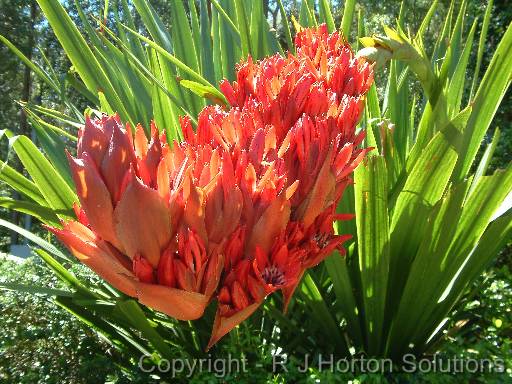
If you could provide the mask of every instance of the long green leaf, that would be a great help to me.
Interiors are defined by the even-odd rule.
[[[397,355],[404,351],[408,346],[422,318],[433,310],[436,300],[434,293],[446,273],[440,267],[448,249],[453,240],[462,209],[465,194],[467,190],[467,183],[450,190],[446,197],[439,201],[426,217],[426,229],[417,253],[414,258],[410,271],[406,275],[406,282],[403,290],[399,290],[394,294],[400,298],[399,307],[393,320],[387,347],[390,353]]]
[[[55,170],[49,162],[26,136],[15,136],[10,139],[10,145],[13,147],[25,168],[36,184],[48,203],[60,217],[65,218],[74,217],[72,210],[73,203],[78,200],[75,194],[64,180]]]
[[[13,199],[5,197],[0,197],[0,206],[9,209],[13,210],[30,215],[36,218],[44,223],[49,225],[56,226],[60,225],[60,222],[53,209],[28,201],[18,200]]]
[[[311,310],[311,315],[316,319],[318,327],[324,327],[331,336],[335,349],[346,355],[348,354],[346,343],[340,331],[340,330],[330,312],[313,278],[307,273],[305,273],[300,288],[302,294]]]
[[[198,73],[189,67],[180,60],[175,56],[153,41],[149,39],[128,27],[124,26],[128,31],[146,43],[162,55],[163,57],[192,78],[202,84],[207,86],[214,87],[207,80]]]
[[[215,74],[213,54],[212,44],[211,37],[211,32],[212,28],[208,11],[208,5],[206,0],[200,0],[200,33],[201,41],[200,46],[201,72],[204,76],[210,83],[215,84]]]
[[[72,288],[78,292],[90,298],[100,298],[97,294],[92,293],[88,288],[83,285],[80,281],[74,274],[70,272],[48,253],[42,249],[37,249],[36,252],[38,255],[55,274],[59,279]]]
[[[468,193],[468,195],[473,192],[480,178],[485,175],[493,156],[495,150],[498,144],[500,137],[500,132],[499,128],[496,128],[492,138],[491,142],[487,147],[483,154],[478,167],[474,175],[473,174],[473,179],[471,187]]]
[[[249,53],[252,53],[250,32],[249,23],[248,21],[245,3],[241,0],[234,0],[236,12],[238,28],[240,35],[241,44],[242,52],[243,57],[246,58]],[[262,36],[259,37],[262,38]]]
[[[474,160],[480,146],[480,144],[509,86],[512,79],[512,48],[512,22],[508,27],[493,56],[490,64],[479,87],[472,105],[472,112],[470,116],[466,127],[464,131],[463,140],[460,150],[461,155],[457,163],[454,173],[454,180],[461,180],[466,176]]]
[[[354,0],[345,0],[344,5],[344,9],[341,23],[340,27],[341,31],[342,32],[344,37],[348,40],[350,36],[350,29],[353,22],[354,13],[356,1]]]
[[[19,49],[6,38],[0,34],[0,41],[4,44],[17,56],[21,59],[24,64],[32,70],[32,71],[55,91],[59,94],[60,90],[59,85],[39,66],[33,61],[28,59]]]
[[[476,89],[479,78],[480,70],[484,52],[486,47],[486,43],[487,33],[492,13],[493,4],[493,0],[489,0],[487,4],[479,39],[479,43],[476,62],[470,93],[470,98],[471,100]]]
[[[288,20],[288,16],[284,8],[282,0],[277,0],[279,7],[281,19],[283,26],[287,43],[288,47],[287,47],[290,52],[294,53],[295,49]]]
[[[0,180],[6,183],[14,189],[35,202],[42,206],[46,206],[47,204],[43,196],[40,191],[35,184],[20,173],[15,170],[7,164],[0,160]]]
[[[235,37],[235,41],[240,48],[241,46],[241,41],[240,32],[233,21],[232,20],[221,5],[219,3],[217,0],[211,0],[211,2],[215,7],[220,17],[221,15],[223,20],[229,26],[229,30],[233,35]]]
[[[325,22],[327,26],[329,33],[335,32],[336,28],[335,23],[331,10],[330,0],[320,0],[319,3],[320,16],[320,20],[322,23]]]
[[[53,245],[47,241],[20,227],[5,220],[0,219],[0,226],[7,228],[16,232],[30,241],[34,243],[47,251],[52,254],[64,260],[70,260],[67,256]]]
[[[153,345],[155,349],[159,351],[163,358],[172,358],[171,350],[164,340],[149,322],[144,313],[136,302],[132,300],[127,300],[117,302],[117,308],[123,313],[133,326],[139,330]]]
[[[461,54],[453,75],[450,80],[450,84],[447,93],[447,102],[449,115],[454,116],[460,109],[464,88],[467,68],[473,43],[473,39],[477,24],[477,20],[475,20],[468,36],[463,52]]]
[[[74,294],[72,292],[63,290],[47,288],[48,287],[42,287],[34,285],[30,285],[22,284],[18,283],[0,282],[0,290],[7,290],[26,293],[31,294],[41,294],[47,296],[65,296],[70,297]]]
[[[364,306],[364,313],[366,325],[367,350],[370,355],[378,355],[381,349],[386,300],[389,270],[389,231],[387,197],[387,177],[386,164],[384,158],[380,156],[373,156],[368,159],[366,164],[357,168],[355,174],[355,184],[356,218],[358,238],[358,251]]]
[[[127,120],[129,115],[111,84],[102,67],[96,59],[84,38],[80,33],[75,25],[58,0],[37,0],[40,6],[48,20],[54,32],[70,60],[89,90],[93,91],[97,91],[103,88],[115,105],[121,115]]]
[[[356,345],[363,345],[363,339],[362,332],[358,316],[359,312],[356,301],[354,296],[353,287],[351,283],[351,278],[346,263],[347,262],[346,257],[343,257],[336,252],[334,254],[325,259],[325,265],[331,279],[336,296],[336,301],[335,305],[340,308],[340,311],[347,321],[348,334],[353,340]]]

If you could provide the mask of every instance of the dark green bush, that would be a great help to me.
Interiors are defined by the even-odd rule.
[[[8,291],[3,291],[0,300],[0,321],[2,328],[0,339],[0,382],[19,383],[95,383],[104,382],[107,377],[119,375],[121,373],[112,362],[112,351],[108,344],[99,339],[97,335],[71,315],[54,304],[51,299],[45,296]],[[60,285],[50,272],[39,263],[37,259],[30,259],[23,263],[19,263],[4,258],[0,260],[0,273],[4,282],[8,282],[62,289]]]

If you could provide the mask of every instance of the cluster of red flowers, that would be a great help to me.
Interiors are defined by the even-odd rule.
[[[62,229],[52,229],[77,257],[115,287],[144,304],[178,319],[187,320],[199,318],[213,297],[219,302],[209,347],[253,313],[270,293],[281,289],[287,305],[304,271],[320,262],[336,248],[340,249],[347,236],[334,234],[333,223],[352,216],[336,214],[336,207],[354,169],[367,152],[359,147],[365,132],[356,134],[355,130],[363,108],[363,98],[373,79],[372,66],[362,59],[356,59],[350,48],[337,33],[329,35],[324,24],[316,29],[303,29],[295,38],[297,53],[286,57],[275,55],[255,63],[250,59],[237,67],[237,79],[234,83],[222,82],[221,89],[232,107],[208,106],[200,114],[195,132],[188,118],[181,119],[185,142],[169,144],[153,125],[149,142],[140,124],[133,132],[129,124],[124,127],[117,116],[86,120],[85,127],[80,130],[77,157],[69,159],[80,203],[76,208],[78,220],[64,223]]]

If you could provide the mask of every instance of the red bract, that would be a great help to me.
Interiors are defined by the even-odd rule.
[[[351,219],[351,215],[336,215],[336,208],[345,188],[351,181],[350,175],[368,151],[359,147],[364,138],[364,132],[355,132],[363,107],[363,98],[372,82],[372,67],[362,59],[357,59],[337,33],[329,35],[324,24],[317,29],[304,29],[296,35],[297,54],[284,57],[275,55],[254,63],[250,57],[237,68],[237,81],[231,84],[223,80],[221,88],[231,105],[229,109],[213,106],[206,107],[198,116],[198,127],[194,130],[188,117],[181,120],[185,141],[169,145],[152,125],[149,143],[141,126],[132,134],[129,124],[124,129],[117,116],[88,120],[80,133],[76,160],[70,156],[70,163],[80,202],[77,212],[78,221],[63,223],[63,229],[52,229],[75,255],[115,287],[145,304],[179,319],[199,318],[213,296],[217,298],[218,306],[209,347],[254,312],[268,295],[277,290],[283,291],[286,306],[306,269],[316,265],[336,248],[343,252],[342,245],[349,236],[334,234],[334,221]]]
[[[186,161],[178,169],[169,167],[163,156],[166,145],[165,138],[159,138],[156,129],[152,127],[152,137],[149,143],[140,125],[133,136],[128,124],[125,130],[117,116],[88,120],[79,133],[77,159],[68,156],[81,207],[76,211],[80,221],[63,223],[63,229],[53,228],[54,232],[71,250],[76,257],[89,266],[114,286],[129,296],[136,297],[143,303],[178,319],[190,320],[201,316],[217,286],[223,266],[223,257],[219,252],[219,245],[211,242],[200,232],[202,192],[190,182],[190,170],[185,169]],[[195,220],[187,220],[192,214]]]

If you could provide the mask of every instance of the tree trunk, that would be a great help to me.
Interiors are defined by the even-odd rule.
[[[30,21],[26,55],[29,60],[32,59],[33,48],[35,43],[35,27],[37,15],[37,8],[36,1],[32,0],[30,3]],[[31,71],[28,66],[24,66],[24,75],[22,87],[22,95],[21,99],[25,102],[30,100],[32,84],[31,77]],[[25,111],[23,109],[20,111],[19,128],[18,133],[28,135],[30,136],[29,127]],[[11,222],[19,226],[21,217],[19,213],[13,210],[11,214]],[[10,244],[13,245],[18,243],[18,234],[12,230],[10,236]],[[16,163],[13,163],[14,168],[20,172],[24,171],[21,164],[16,158]],[[21,198],[17,191],[13,191],[12,197],[17,200]]]
[[[269,12],[269,0],[263,0],[263,12],[265,16],[265,18],[267,18],[268,20]]]

